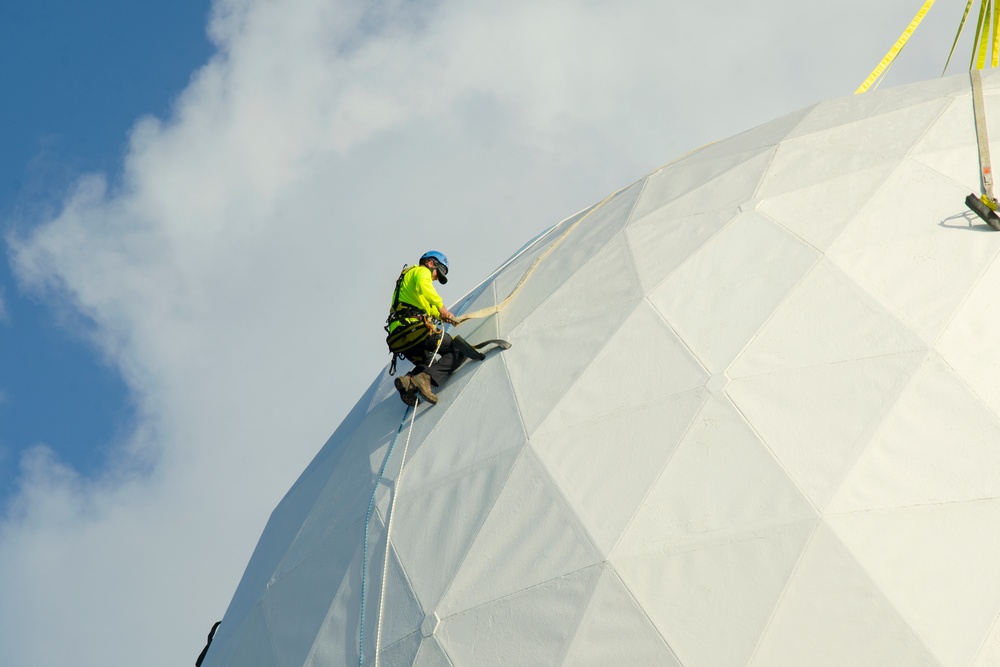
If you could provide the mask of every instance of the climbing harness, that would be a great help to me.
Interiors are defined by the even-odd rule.
[[[431,336],[439,336],[444,332],[426,312],[416,306],[401,301],[399,295],[403,279],[408,272],[415,267],[404,266],[396,282],[392,306],[384,328],[387,334],[386,342],[392,356],[389,372],[390,376],[395,374],[397,360],[405,358],[406,353],[419,347]],[[400,322],[397,327],[391,328],[393,322]]]

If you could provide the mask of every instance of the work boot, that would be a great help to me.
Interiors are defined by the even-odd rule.
[[[438,397],[433,393],[430,376],[426,373],[420,373],[410,377],[410,383],[412,387],[416,389],[425,400],[432,404],[438,403]]]
[[[405,375],[395,379],[394,385],[400,395],[401,400],[408,406],[414,406],[416,403],[416,390],[413,385],[412,377]]]

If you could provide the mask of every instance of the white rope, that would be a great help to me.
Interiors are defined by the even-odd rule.
[[[395,512],[394,508],[401,486],[406,456],[411,437],[419,400],[418,398],[413,409],[405,443],[403,449],[399,471],[393,488],[389,506],[387,510],[388,517],[386,525],[386,544],[383,567],[376,631],[374,667],[378,667],[379,663],[381,641],[383,613],[384,608],[389,556],[392,521]],[[445,332],[443,328],[430,362],[427,367],[433,366],[443,341]]]
[[[411,415],[410,425],[408,429],[407,436],[404,446],[400,466],[400,470],[394,485],[389,507],[386,531],[386,546],[384,558],[378,615],[377,618],[374,665],[378,667],[381,641],[383,613],[389,560],[390,543],[389,542],[394,514],[394,506],[401,484],[406,456],[412,433],[416,412],[416,404]]]

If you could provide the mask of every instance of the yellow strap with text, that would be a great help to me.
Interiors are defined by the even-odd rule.
[[[1000,7],[994,5],[993,10],[993,24],[992,28],[993,47],[991,61],[991,67],[996,68],[1000,59],[1000,40],[998,40],[998,34],[1000,34]]]
[[[933,5],[935,0],[926,0],[909,25],[883,59],[876,67],[865,81],[854,93],[859,94],[868,90],[871,86],[884,72],[891,64],[900,51],[901,51],[926,14]]]
[[[989,26],[991,11],[991,5],[990,0],[984,0],[981,6],[976,35],[974,43],[973,61],[970,66],[970,69],[983,69],[985,65],[986,54],[990,35]]]

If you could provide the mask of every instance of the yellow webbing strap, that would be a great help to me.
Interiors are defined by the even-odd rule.
[[[969,66],[970,71],[976,68],[976,59],[982,28],[983,19],[986,7],[985,8],[985,3],[981,4],[975,35],[973,41],[973,46]]]
[[[991,61],[991,67],[996,68],[1000,59],[1000,40],[998,40],[998,35],[1000,35],[1000,7],[994,5],[993,10],[993,24],[992,28],[993,47]]]
[[[966,7],[950,51],[941,75],[943,77],[945,73],[956,48],[972,6],[974,0],[968,0]]]
[[[989,38],[988,22],[991,11],[990,0],[983,0],[978,21],[976,36],[974,42],[973,60],[970,65],[970,69],[982,69],[985,65],[985,61]]]
[[[926,0],[909,25],[879,64],[875,68],[864,82],[854,93],[859,94],[865,92],[884,72],[891,64],[895,58],[905,45],[910,37],[919,25],[929,10],[933,5],[935,0]]]

